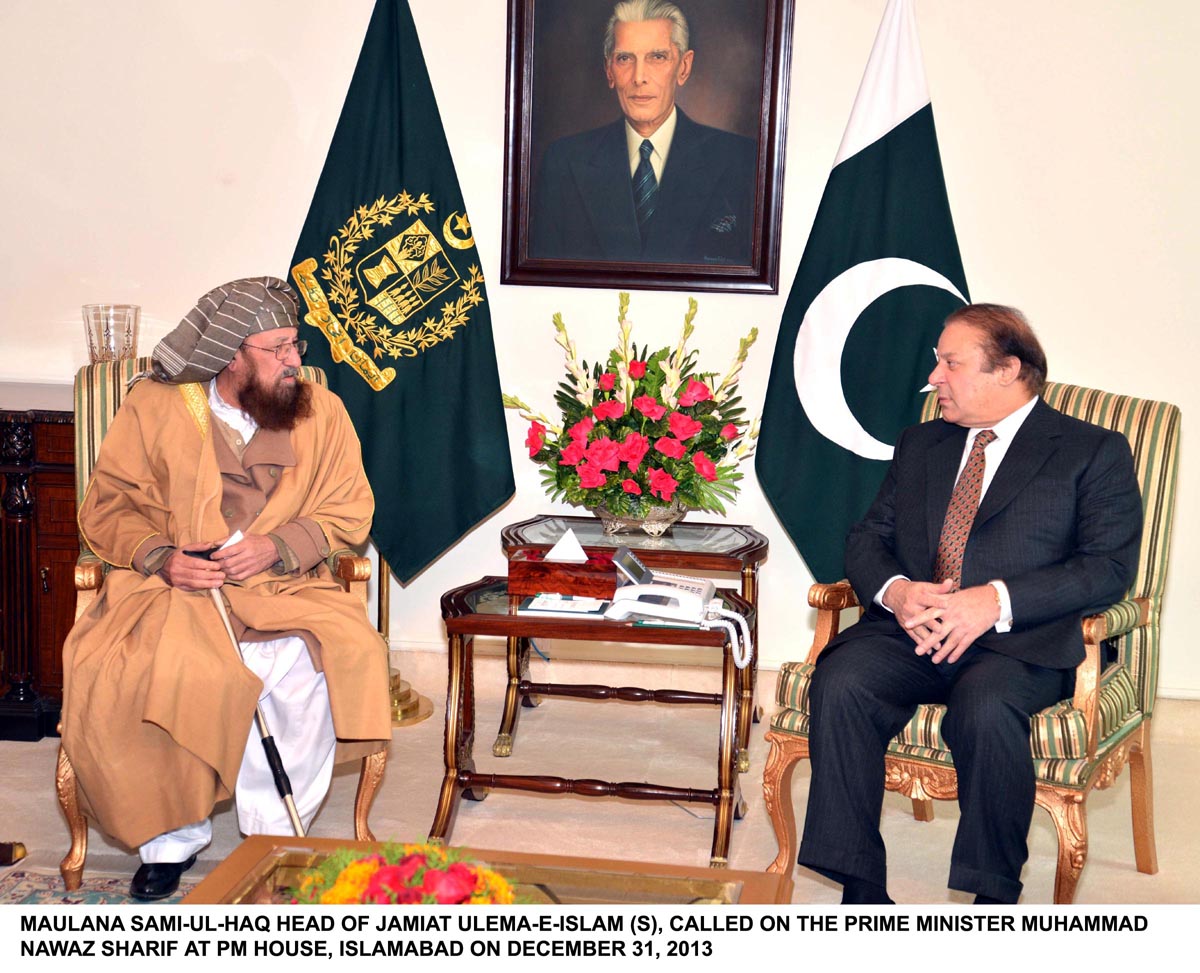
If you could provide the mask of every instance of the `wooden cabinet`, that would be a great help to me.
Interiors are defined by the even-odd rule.
[[[62,645],[73,622],[75,601],[74,568],[79,549],[75,512],[73,412],[44,410],[4,411],[0,411],[0,674],[4,683],[0,706],[0,740],[36,740],[55,732],[62,696]]]

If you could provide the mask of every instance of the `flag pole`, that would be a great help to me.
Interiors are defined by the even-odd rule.
[[[377,628],[385,643],[389,658],[391,712],[392,716],[392,726],[396,728],[414,725],[432,716],[433,708],[431,700],[416,692],[408,682],[402,679],[400,668],[390,666],[390,586],[392,574],[389,564],[380,552],[379,559],[378,603]]]

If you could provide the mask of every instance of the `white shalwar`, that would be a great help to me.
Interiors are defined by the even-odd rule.
[[[328,790],[332,775],[336,742],[325,676],[314,670],[307,647],[300,637],[288,637],[270,641],[240,643],[245,664],[264,682],[259,703],[291,783],[298,812],[306,830]],[[244,834],[293,835],[291,820],[275,786],[256,723],[253,719],[234,794],[240,830]],[[143,863],[182,862],[211,843],[212,831],[211,819],[205,819],[155,837],[138,848]]]

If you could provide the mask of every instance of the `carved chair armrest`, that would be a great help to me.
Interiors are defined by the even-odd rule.
[[[78,557],[74,572],[74,581],[76,592],[76,602],[75,619],[81,617],[90,607],[103,583],[109,565],[92,552],[84,552]]]
[[[818,610],[817,624],[813,642],[806,660],[808,664],[814,664],[822,651],[839,631],[842,610],[858,606],[857,598],[849,582],[845,580],[828,584],[815,584],[810,587],[808,597],[809,604]]]
[[[1104,613],[1083,617],[1082,622],[1085,659],[1077,666],[1075,687],[1072,705],[1083,713],[1087,735],[1087,752],[1089,760],[1094,760],[1098,744],[1099,722],[1099,685],[1101,673],[1101,645],[1107,639],[1124,634],[1149,622],[1150,600],[1146,598],[1136,598],[1117,604]]]
[[[365,608],[368,604],[367,582],[371,576],[371,564],[369,558],[359,555],[349,549],[340,549],[331,552],[326,561],[329,569],[347,591],[357,593]]]
[[[326,560],[328,566],[334,576],[347,583],[365,582],[371,578],[371,564],[369,558],[357,554],[353,551],[348,549],[339,549],[330,553]]]
[[[86,552],[80,554],[76,562],[74,573],[75,589],[80,592],[85,591],[96,591],[101,587],[107,567],[106,562],[93,553]]]

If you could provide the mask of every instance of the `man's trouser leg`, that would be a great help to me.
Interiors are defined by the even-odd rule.
[[[272,641],[241,644],[246,665],[265,683],[259,701],[291,782],[296,805],[306,829],[327,792],[332,774],[334,751],[336,745],[324,674],[315,672],[303,639],[291,637]],[[252,722],[236,787],[236,800],[240,830],[246,834],[292,834],[291,822],[270,771],[256,724]],[[143,863],[181,863],[210,844],[213,833],[210,818],[161,834],[138,848]]]
[[[919,702],[938,698],[945,690],[945,681],[926,657],[916,657],[911,641],[871,636],[844,642],[818,661],[810,689],[810,722],[809,738],[812,772],[799,863],[844,882],[843,875],[886,887],[886,854],[879,827],[883,796],[884,754],[889,741],[910,720]]]
[[[1028,856],[1027,840],[1034,805],[1035,777],[1030,745],[1030,716],[1068,695],[1069,672],[1034,666],[987,650],[972,649],[960,660],[946,700],[947,710],[941,731],[952,752],[956,770],[961,815],[952,854],[949,887],[1015,904],[1021,892],[1020,872]]]
[[[315,672],[304,640],[294,637],[265,642],[243,643],[244,662],[265,683],[259,701],[292,787],[297,809],[306,829],[325,797],[331,781],[336,743],[324,673]],[[270,770],[257,726],[252,724],[236,787],[235,796],[240,830],[245,834],[292,835],[293,827]]]
[[[164,863],[182,863],[211,843],[212,835],[211,820],[207,818],[197,822],[162,834],[139,846],[139,858],[145,864]]]

